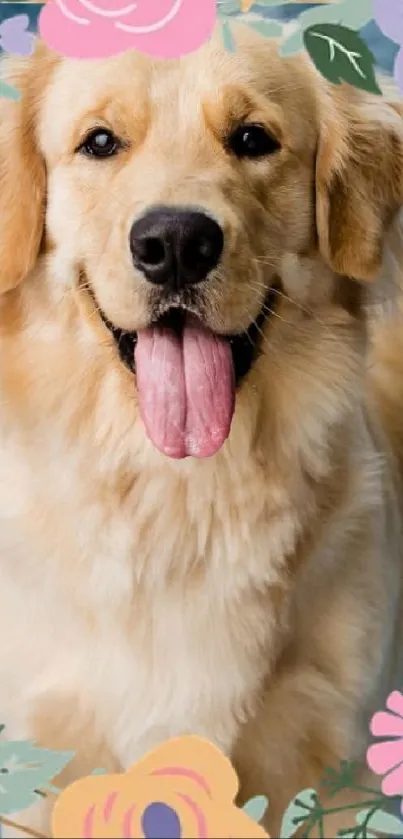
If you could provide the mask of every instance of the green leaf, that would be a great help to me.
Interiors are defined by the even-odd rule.
[[[305,46],[312,60],[319,71],[327,80],[337,85],[344,81],[355,87],[377,94],[382,95],[376,80],[373,66],[374,58],[367,46],[355,31],[347,27],[326,23],[312,26],[304,32],[304,40]]]
[[[282,35],[283,28],[282,24],[277,21],[265,19],[261,18],[261,19],[246,18],[245,23],[251,28],[260,34],[267,38],[275,38]]]
[[[236,45],[228,21],[224,21],[222,24],[222,33],[224,48],[230,52],[236,52]]]
[[[371,831],[376,831],[386,836],[403,836],[403,821],[397,817],[383,810],[376,810],[370,817],[371,809],[367,809],[359,812],[356,816],[357,824],[361,825],[366,822]],[[371,834],[367,833],[367,837]]]
[[[21,95],[17,89],[0,79],[0,97],[4,97],[12,100],[17,101],[20,99]]]
[[[37,799],[36,790],[47,787],[55,776],[61,771],[74,756],[74,752],[59,752],[40,748],[30,741],[1,741],[0,746],[0,814],[7,814],[22,810],[32,805]]]
[[[91,773],[91,775],[102,775],[107,774],[107,770],[106,770],[102,768],[95,768]]]
[[[242,809],[251,819],[257,822],[260,822],[268,808],[269,804],[268,799],[264,796],[256,796],[246,802]]]
[[[308,788],[303,790],[294,797],[284,812],[280,832],[280,839],[290,839],[297,831],[302,824],[307,821],[317,806],[318,798],[317,792],[313,789]]]
[[[344,760],[340,762],[338,769],[330,768],[329,767],[325,768],[323,778],[320,785],[326,790],[326,794],[331,797],[343,790],[354,788],[359,765],[355,762],[349,762]],[[374,795],[375,797],[377,793],[377,789],[373,789]]]

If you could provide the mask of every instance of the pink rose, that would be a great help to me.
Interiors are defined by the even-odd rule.
[[[105,58],[129,50],[134,49],[156,58],[176,58],[196,50],[210,37],[216,20],[216,0],[49,0],[42,9],[39,19],[39,31],[43,40],[50,48],[67,57],[94,59]]]

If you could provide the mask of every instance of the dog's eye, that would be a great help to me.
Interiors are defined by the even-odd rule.
[[[238,158],[257,158],[266,156],[275,152],[280,148],[280,143],[271,135],[267,131],[263,126],[256,124],[245,124],[238,127],[230,136],[227,143],[229,150],[233,152]]]
[[[114,155],[118,150],[120,145],[119,141],[111,131],[103,128],[92,130],[78,150],[85,154],[100,158],[105,158]]]

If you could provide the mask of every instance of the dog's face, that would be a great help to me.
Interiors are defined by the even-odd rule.
[[[179,63],[151,62],[133,53],[91,67],[83,86],[81,63],[64,63],[57,68],[38,123],[39,141],[48,165],[47,235],[50,244],[82,271],[107,319],[119,328],[130,331],[142,329],[173,306],[187,308],[216,332],[229,334],[243,332],[258,315],[283,252],[304,250],[312,241],[314,208],[312,202],[315,145],[317,141],[315,107],[311,90],[302,113],[295,106],[295,95],[304,96],[304,86],[274,53],[265,74],[253,56],[243,52],[235,59],[222,49],[209,47]]]
[[[21,280],[37,257],[40,238],[51,257],[56,282],[72,284],[113,337],[124,362],[136,373],[140,408],[148,434],[158,448],[172,457],[211,455],[220,448],[230,429],[236,392],[250,371],[284,290],[284,272],[290,259],[323,257],[323,284],[327,267],[363,280],[372,277],[378,270],[384,226],[403,198],[403,131],[399,115],[380,100],[346,92],[332,94],[307,61],[280,59],[274,46],[240,28],[236,54],[224,51],[218,32],[206,47],[180,62],[153,62],[133,52],[102,62],[83,63],[57,59],[40,49],[30,64],[19,70],[23,97],[21,105],[6,103],[13,129],[3,135],[4,173],[10,193],[3,189],[2,282],[8,288]],[[322,290],[309,288],[300,298],[312,305]],[[25,188],[18,208],[10,190],[23,183]],[[46,236],[42,238],[41,210],[45,196]]]

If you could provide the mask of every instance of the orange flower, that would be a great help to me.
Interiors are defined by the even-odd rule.
[[[103,839],[115,837],[143,839],[182,839],[211,839],[217,837],[236,839],[267,839],[268,834],[243,811],[233,804],[238,790],[238,780],[232,765],[216,746],[196,736],[184,736],[167,742],[151,752],[123,774],[90,776],[74,783],[61,793],[54,806],[52,818],[52,835],[58,839]]]

